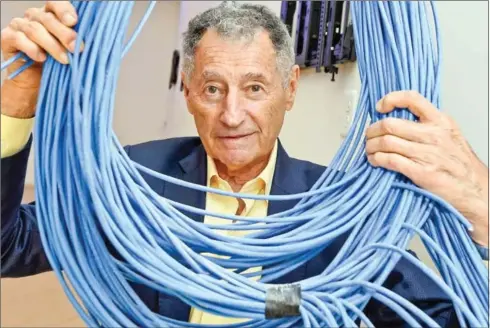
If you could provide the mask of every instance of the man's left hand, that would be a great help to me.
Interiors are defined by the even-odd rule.
[[[442,198],[451,204],[471,222],[473,226],[472,238],[479,244],[488,247],[489,243],[488,228],[489,217],[488,212],[489,196],[488,189],[488,169],[484,163],[480,161],[465,139],[454,121],[447,115],[439,111],[432,103],[416,92],[412,91],[399,91],[388,94],[377,103],[377,111],[381,113],[388,113],[397,108],[407,108],[418,118],[418,122],[394,118],[386,118],[375,123],[367,129],[366,134],[367,141],[366,148],[369,162],[374,166],[381,167],[401,173],[408,177],[412,182]]]

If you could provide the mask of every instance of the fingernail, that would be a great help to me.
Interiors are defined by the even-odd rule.
[[[66,53],[62,53],[60,56],[60,62],[64,64],[68,64],[69,63],[69,59],[67,54]]]
[[[64,14],[62,19],[64,24],[70,26],[74,25],[75,24],[77,20],[75,16],[69,13],[65,13],[67,14]]]
[[[379,100],[376,105],[376,109],[379,113],[381,111],[382,101],[383,100]]]

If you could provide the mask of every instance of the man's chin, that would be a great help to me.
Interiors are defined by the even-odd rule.
[[[240,168],[246,166],[252,162],[252,159],[249,157],[251,156],[234,156],[230,158],[226,158],[226,162],[222,164],[224,164],[229,168],[236,168],[234,169]]]
[[[238,169],[245,166],[249,165],[253,160],[253,156],[251,156],[250,150],[240,149],[229,149],[224,151],[220,157],[220,162],[230,169]]]

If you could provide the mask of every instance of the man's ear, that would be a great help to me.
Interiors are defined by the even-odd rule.
[[[182,70],[181,75],[181,79],[183,87],[183,94],[186,101],[187,108],[190,114],[193,114],[190,104],[189,99],[190,92],[188,82],[188,78],[187,80],[186,75]]]
[[[289,111],[291,110],[294,104],[295,99],[299,82],[300,74],[300,68],[298,65],[294,65],[291,70],[289,82],[287,88],[286,110]]]
[[[189,95],[189,89],[187,83],[188,82],[186,76],[186,75],[182,70],[181,75],[181,80],[183,85],[183,89],[184,97],[187,99]]]

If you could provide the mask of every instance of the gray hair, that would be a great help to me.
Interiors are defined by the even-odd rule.
[[[246,39],[251,40],[259,31],[264,31],[268,32],[276,53],[276,58],[277,68],[283,79],[283,86],[287,87],[290,72],[295,62],[295,54],[292,39],[289,34],[286,25],[282,22],[278,16],[265,6],[253,4],[238,4],[234,1],[225,1],[218,6],[210,9],[198,15],[191,20],[188,25],[188,30],[184,33],[183,48],[183,70],[188,79],[192,75],[194,68],[194,57],[196,48],[204,33],[209,29],[214,29],[221,37],[236,40]]]

